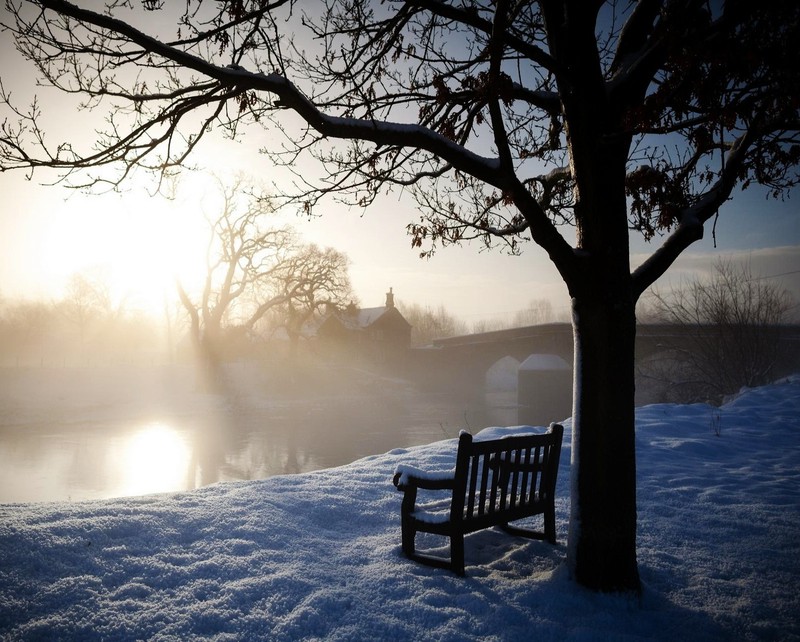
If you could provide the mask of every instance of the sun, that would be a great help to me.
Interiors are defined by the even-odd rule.
[[[149,196],[144,189],[132,189],[122,194],[111,194],[67,201],[62,209],[54,214],[45,236],[42,254],[42,270],[54,286],[58,284],[63,290],[74,273],[91,273],[105,283],[114,305],[126,311],[161,318],[166,308],[176,301],[176,281],[180,281],[187,289],[194,289],[200,284],[205,273],[205,254],[209,233],[197,191],[189,197],[171,200],[160,196]]]
[[[121,222],[123,229],[118,238],[118,251],[114,258],[114,281],[120,297],[125,297],[126,307],[154,314],[164,311],[164,307],[176,299],[176,281],[192,291],[205,276],[205,251],[207,243],[208,231],[202,214],[176,202],[168,201],[149,208],[145,202],[136,212],[126,214]]]

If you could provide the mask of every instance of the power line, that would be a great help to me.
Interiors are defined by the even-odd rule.
[[[762,280],[766,279],[775,278],[796,274],[800,274],[800,270],[791,271],[774,275],[764,276],[757,277],[756,280]]]

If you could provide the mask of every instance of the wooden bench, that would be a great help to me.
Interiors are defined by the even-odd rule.
[[[444,473],[427,473],[411,466],[399,464],[393,479],[395,487],[404,493],[401,508],[402,549],[407,557],[428,565],[449,569],[464,576],[464,535],[493,526],[499,526],[512,534],[556,543],[555,520],[555,489],[564,427],[558,424],[552,424],[545,434],[515,435],[493,440],[474,440],[468,432],[462,432],[459,438],[455,469]],[[415,539],[418,532],[432,533],[448,537],[450,545],[450,559],[415,552]],[[511,526],[511,522],[538,514],[543,514],[544,530],[540,531]],[[417,489],[432,491],[451,490],[447,497],[417,505]]]

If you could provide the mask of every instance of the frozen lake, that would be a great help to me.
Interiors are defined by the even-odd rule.
[[[489,425],[516,424],[516,391],[457,395],[422,392],[402,380],[382,378],[360,371],[288,376],[291,386],[282,376],[267,376],[252,365],[229,366],[223,391],[212,394],[199,389],[194,371],[189,366],[77,368],[0,368],[0,502],[76,501],[192,489],[219,481],[247,480],[336,466],[396,448],[424,444],[455,436],[462,427],[475,432]]]

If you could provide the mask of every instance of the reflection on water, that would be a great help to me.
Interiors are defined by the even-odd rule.
[[[163,422],[147,422],[143,424],[121,425],[106,424],[101,427],[90,423],[82,427],[71,425],[46,425],[26,426],[26,431],[0,432],[0,502],[19,502],[91,499],[145,494],[186,489],[191,452],[187,435]]]
[[[259,479],[278,474],[296,473],[346,464],[362,457],[457,436],[461,428],[476,432],[488,425],[516,424],[515,393],[499,391],[461,396],[419,392],[406,385],[371,388],[368,393],[341,395],[312,394],[275,398],[261,394],[208,395],[195,392],[191,379],[178,385],[171,378],[168,386],[148,373],[131,382],[129,372],[117,383],[103,379],[75,382],[32,381],[25,386],[0,374],[0,402],[5,410],[0,417],[0,502],[72,501],[185,490],[221,481]],[[135,391],[125,396],[118,389]]]
[[[120,474],[116,489],[111,491],[114,496],[128,496],[183,489],[186,485],[186,474],[190,461],[190,449],[183,435],[175,429],[162,422],[154,422],[120,440],[116,446],[118,450],[112,455],[111,460],[120,462]]]

